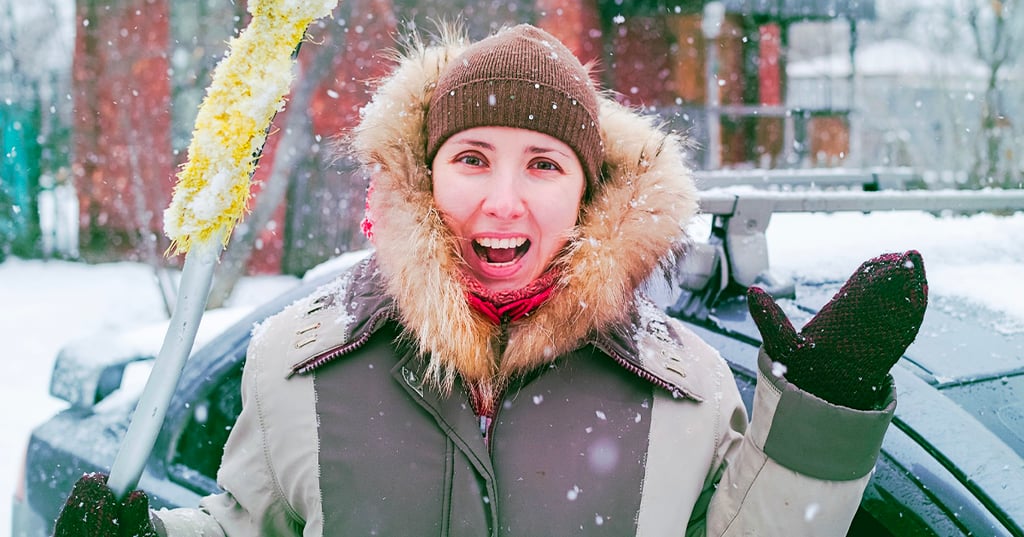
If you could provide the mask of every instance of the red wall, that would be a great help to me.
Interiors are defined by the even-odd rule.
[[[132,232],[138,229],[162,230],[162,210],[169,204],[174,170],[170,139],[170,95],[167,54],[168,30],[168,0],[122,0],[115,2],[82,1],[77,4],[75,52],[73,63],[73,175],[80,195],[81,225],[87,230],[97,226],[116,232]]]

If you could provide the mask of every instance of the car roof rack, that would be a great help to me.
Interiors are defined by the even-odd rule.
[[[760,169],[738,170],[700,170],[693,172],[698,188],[704,189],[742,186],[748,186],[762,188],[780,188],[785,189],[804,188],[825,189],[839,187],[859,187],[865,191],[892,190],[903,190],[911,183],[921,179],[911,168],[901,167],[880,167],[868,169],[834,168],[802,169]]]
[[[954,212],[961,213],[1006,211],[1024,211],[1024,190],[983,190],[973,191],[951,190],[880,191],[876,192],[846,191],[783,192],[747,189],[738,191],[722,190],[703,191],[700,195],[701,213],[713,216],[711,232],[707,242],[694,242],[677,268],[677,275],[683,294],[670,309],[674,313],[701,320],[706,319],[710,309],[730,289],[740,291],[757,284],[775,297],[794,297],[796,284],[772,274],[770,266],[765,232],[774,213],[903,211]]]

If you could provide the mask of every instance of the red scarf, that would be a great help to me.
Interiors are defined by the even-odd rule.
[[[549,270],[525,287],[519,289],[496,292],[486,289],[475,277],[462,273],[462,280],[465,287],[467,300],[471,307],[484,315],[495,324],[501,324],[503,317],[511,322],[522,318],[544,303],[553,291],[558,274],[557,270]],[[469,389],[472,403],[476,414],[481,420],[480,425],[485,444],[489,445],[490,426],[495,414],[495,401],[485,396],[478,386],[474,384]]]
[[[557,271],[549,270],[525,287],[519,289],[495,292],[487,289],[474,277],[464,274],[462,279],[466,289],[466,296],[469,303],[473,308],[484,315],[495,324],[500,324],[504,318],[511,322],[522,318],[544,303],[554,290],[554,284],[557,278]]]

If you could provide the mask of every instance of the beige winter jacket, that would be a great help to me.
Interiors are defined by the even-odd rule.
[[[896,402],[875,413],[835,407],[771,374],[771,360],[763,353],[750,425],[730,370],[714,349],[640,297],[643,282],[683,252],[686,225],[697,210],[697,196],[678,136],[660,131],[655,122],[603,98],[600,119],[606,154],[604,187],[582,211],[579,229],[558,261],[562,277],[552,298],[533,313],[503,330],[472,310],[464,298],[451,238],[432,203],[430,177],[423,163],[423,117],[436,76],[461,47],[455,40],[436,47],[412,46],[366,108],[353,145],[372,173],[375,256],[332,284],[287,309],[255,329],[243,376],[243,410],[227,444],[218,480],[225,493],[204,499],[200,509],[155,512],[160,531],[172,535],[563,535],[570,531],[586,535],[844,535],[856,510]],[[465,392],[469,382],[504,395],[489,444],[485,444]]]

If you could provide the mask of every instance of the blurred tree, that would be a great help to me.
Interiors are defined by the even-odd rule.
[[[861,43],[905,43],[921,52],[884,58],[879,65],[864,65],[867,69],[885,73],[859,86],[870,92],[858,99],[869,115],[862,116],[862,143],[876,147],[875,162],[888,165],[907,164],[925,173],[928,182],[943,187],[1019,186],[1023,163],[1018,149],[1024,141],[1024,133],[1014,124],[1024,118],[1024,79],[1020,40],[1024,33],[1024,17],[1019,0],[939,0],[928,2],[879,2],[880,17],[871,24],[862,25]],[[887,160],[889,155],[904,154],[905,160]],[[905,77],[897,70],[903,67],[912,72]]]
[[[981,121],[981,133],[982,142],[978,152],[973,177],[973,186],[1008,186],[1019,182],[1021,170],[1015,166],[1007,168],[1006,163],[1015,163],[1012,148],[1012,120],[1009,116],[1002,100],[1005,96],[1001,94],[1001,74],[1021,45],[1024,28],[1024,7],[1016,0],[971,0],[966,7],[967,18],[977,55],[988,67]]]

